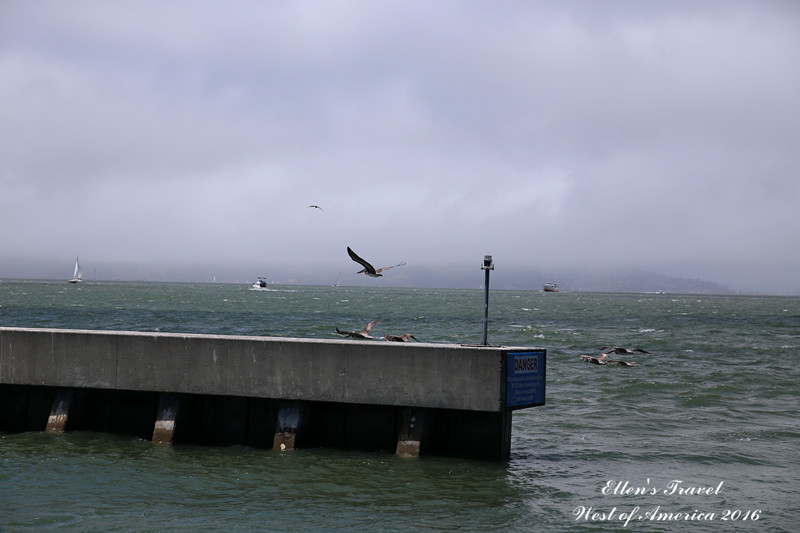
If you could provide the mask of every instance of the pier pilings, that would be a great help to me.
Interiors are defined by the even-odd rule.
[[[544,403],[545,351],[535,348],[476,346],[368,341],[16,328],[0,328],[0,431],[43,431],[56,432],[90,430],[129,434],[166,444],[192,442],[216,445],[243,444],[286,452],[299,447],[328,446],[349,449],[386,450],[408,457],[422,454],[459,455],[502,460],[510,454],[512,411]]]

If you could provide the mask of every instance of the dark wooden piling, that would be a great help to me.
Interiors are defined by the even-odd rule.
[[[73,389],[61,389],[57,391],[53,400],[51,411],[47,422],[46,431],[52,433],[64,433],[69,416],[70,409],[74,395]]]

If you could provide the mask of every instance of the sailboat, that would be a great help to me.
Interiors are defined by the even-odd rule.
[[[76,283],[83,282],[83,275],[82,270],[79,263],[79,259],[76,255],[76,261],[73,275],[73,279],[68,280],[69,283]]]

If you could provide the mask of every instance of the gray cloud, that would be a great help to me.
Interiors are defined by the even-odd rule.
[[[488,252],[507,265],[579,269],[634,267],[728,283],[744,290],[798,291],[800,170],[800,69],[796,68],[800,7],[791,2],[550,3],[414,2],[244,2],[199,7],[190,2],[84,2],[77,4],[6,2],[0,25],[0,223],[4,227],[1,257],[67,262],[75,252],[108,265],[133,261],[194,265],[261,265],[288,278],[295,263],[324,272],[350,267],[343,248],[349,244],[365,255],[429,266],[472,263]],[[305,208],[310,203],[324,205],[325,214]]]

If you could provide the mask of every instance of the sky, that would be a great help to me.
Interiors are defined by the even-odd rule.
[[[408,285],[430,275],[467,271],[481,284],[483,255],[493,255],[496,276],[516,275],[518,286],[567,271],[596,272],[632,269],[721,283],[741,291],[800,294],[800,2],[786,1],[412,1],[118,1],[6,1],[0,3],[0,277],[70,278],[77,254],[86,274],[105,279],[240,281],[263,275],[276,282]],[[407,262],[376,279],[354,274],[360,267],[348,258],[347,245],[377,267]]]

